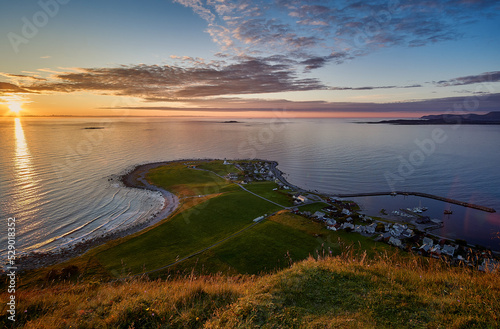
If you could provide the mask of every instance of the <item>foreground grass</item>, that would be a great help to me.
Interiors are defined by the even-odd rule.
[[[231,276],[215,275],[199,277],[190,275],[180,279],[151,281],[140,279],[103,284],[78,283],[58,285],[43,289],[34,288],[18,292],[18,313],[16,327],[25,328],[287,328],[497,328],[500,323],[500,275],[492,273],[481,273],[460,268],[450,268],[438,260],[382,254],[370,260],[362,255],[357,256],[345,251],[341,256],[318,260],[310,258],[276,273],[262,276]],[[0,324],[9,327],[9,323],[4,316]],[[5,313],[5,302],[1,311]]]
[[[192,169],[180,164],[154,170],[147,176],[150,181],[176,193],[182,200],[182,206],[172,217],[149,230],[110,243],[59,266],[76,265],[80,270],[79,274],[66,283],[54,283],[48,279],[35,280],[28,276],[46,277],[46,268],[34,274],[23,274],[22,279],[32,283],[19,286],[16,296],[18,302],[16,327],[39,328],[250,328],[258,327],[271,328],[494,328],[498,327],[500,282],[498,274],[476,272],[458,268],[449,268],[438,261],[390,251],[389,247],[354,233],[328,231],[321,224],[283,210],[247,230],[220,243],[205,252],[165,270],[140,279],[126,279],[110,282],[111,277],[121,277],[160,267],[214,244],[251,225],[255,217],[279,210],[277,206],[242,190],[237,186],[209,172]],[[255,191],[275,200],[284,196],[275,193],[271,182],[253,186]],[[217,163],[204,162],[205,169],[215,168],[221,173],[230,168]],[[309,211],[320,209],[325,204],[318,203],[304,206]],[[0,320],[0,325],[9,327],[11,323],[5,317]],[[5,292],[0,297],[2,302],[9,297]],[[5,314],[6,303],[2,303],[0,309]]]

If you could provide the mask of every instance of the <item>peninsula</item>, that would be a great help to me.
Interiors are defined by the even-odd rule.
[[[192,259],[203,259],[204,267],[219,270],[224,268],[241,273],[257,273],[285,266],[280,256],[288,252],[295,259],[302,259],[315,252],[317,245],[327,245],[332,251],[339,248],[338,241],[362,243],[365,249],[385,249],[390,245],[429,256],[448,257],[448,262],[457,263],[472,258],[472,249],[461,241],[445,241],[430,234],[430,230],[440,227],[442,222],[432,221],[418,210],[413,211],[404,210],[401,216],[386,216],[382,213],[369,216],[361,212],[359,206],[348,198],[371,195],[390,194],[416,195],[441,200],[438,196],[414,192],[386,192],[343,195],[326,195],[304,189],[289,183],[277,168],[278,162],[262,160],[180,160],[139,165],[119,178],[126,187],[144,189],[160,192],[164,200],[164,207],[148,222],[142,222],[92,239],[88,239],[67,249],[48,253],[37,253],[22,258],[26,269],[46,266],[81,255],[91,248],[110,242],[98,248],[97,258],[111,276],[123,277],[122,268],[126,266],[126,274],[165,273],[171,268],[184,269],[193,266]],[[453,200],[445,199],[456,204],[492,212],[496,210]],[[484,257],[475,257],[474,266],[483,266]],[[247,249],[259,240],[262,248]],[[158,242],[158,236],[169,237]],[[111,241],[122,241],[117,246]],[[306,231],[301,228],[311,226]]]
[[[339,327],[419,327],[469,327],[476,324],[494,328],[498,320],[499,265],[490,252],[469,248],[465,242],[437,239],[418,229],[417,221],[395,222],[377,216],[367,217],[354,202],[301,189],[288,183],[278,169],[276,161],[254,160],[183,160],[140,165],[120,178],[130,188],[150,189],[161,192],[165,199],[165,206],[151,223],[142,223],[128,235],[120,234],[116,238],[62,263],[21,273],[22,283],[18,290],[19,301],[16,325],[26,328],[109,327],[137,328],[154,327],[197,328],[273,327],[294,328],[329,327],[332,323]],[[405,218],[419,218],[419,209],[406,211]],[[29,259],[18,260],[21,269]],[[0,324],[7,324],[4,316]]]
[[[459,124],[468,125],[500,125],[500,111],[494,111],[483,115],[477,114],[449,114],[431,115],[423,116],[419,119],[406,119],[386,120],[375,122],[365,122],[372,124],[384,124],[407,125],[455,125]]]

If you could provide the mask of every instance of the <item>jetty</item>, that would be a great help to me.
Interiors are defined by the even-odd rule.
[[[495,213],[496,211],[495,209],[483,206],[457,200],[449,198],[438,196],[426,193],[417,192],[397,191],[392,191],[390,192],[376,192],[366,193],[344,194],[338,194],[332,195],[335,197],[344,198],[359,197],[374,196],[378,196],[393,195],[391,196],[400,195],[407,196],[411,195],[433,199],[449,203],[454,204],[487,212],[491,213]]]
[[[419,192],[397,191],[392,191],[388,192],[374,192],[364,193],[342,194],[334,194],[330,195],[331,197],[344,198],[360,197],[379,196],[383,196],[390,195],[394,196],[399,195],[408,196],[410,195],[433,199],[445,202],[479,210],[491,213],[495,213],[497,211],[495,209],[483,206],[448,198],[426,193]],[[305,193],[305,192],[314,193],[289,183],[283,176],[283,174],[277,167],[278,163],[275,161],[268,161],[271,165],[270,169],[278,180],[283,184],[288,186],[298,192]]]

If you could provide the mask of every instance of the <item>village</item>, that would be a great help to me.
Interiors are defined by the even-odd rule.
[[[391,222],[387,219],[378,217],[374,218],[361,213],[359,207],[356,203],[338,198],[322,195],[301,189],[288,183],[282,176],[280,171],[276,169],[276,163],[267,161],[248,161],[233,164],[242,172],[229,174],[225,178],[234,181],[238,181],[241,185],[256,181],[273,181],[278,185],[275,189],[288,193],[293,200],[294,206],[289,208],[293,213],[323,224],[328,230],[337,231],[342,230],[359,234],[372,238],[376,241],[384,242],[408,252],[413,252],[428,257],[443,259],[451,265],[473,267],[481,271],[491,271],[498,267],[500,263],[490,251],[479,246],[469,246],[465,240],[452,240],[434,236],[425,231],[443,224],[440,222],[430,223],[426,216],[419,216],[410,223]],[[302,206],[319,202],[324,202],[328,205],[317,211],[313,212],[300,210]],[[408,217],[413,213],[404,209],[403,213]],[[231,164],[225,160],[224,164]]]

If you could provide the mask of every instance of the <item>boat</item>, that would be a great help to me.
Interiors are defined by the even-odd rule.
[[[452,210],[444,210],[444,214],[452,214],[453,213]]]

